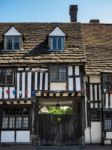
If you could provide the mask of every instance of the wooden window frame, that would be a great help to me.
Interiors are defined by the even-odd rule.
[[[67,67],[65,66],[59,66],[55,65],[57,66],[50,66],[49,69],[50,78],[50,82],[67,82]],[[66,70],[64,77],[65,75],[65,79],[61,80],[59,79],[60,77],[59,78],[60,74],[59,76],[60,72],[59,69],[60,69],[63,68]],[[55,80],[51,78],[51,74],[57,74],[58,76],[56,80]],[[52,73],[54,72],[51,73],[52,69],[52,67],[54,71],[58,71],[56,72]],[[55,69],[54,70],[54,68],[55,68]],[[63,74],[64,74],[64,73],[63,72]]]
[[[28,114],[14,114],[16,115],[7,114],[9,115],[3,114],[3,109],[5,108],[2,108],[2,112],[0,116],[0,124],[1,122],[0,126],[0,130],[5,130],[3,131],[8,130],[30,130],[31,126],[31,108],[29,107],[23,107],[25,108],[21,107],[19,107],[23,109],[26,108],[28,109]],[[3,128],[3,118],[7,118],[8,119],[7,126],[6,128]],[[10,118],[14,118],[14,127],[11,128],[10,125]],[[17,123],[17,118],[18,118],[21,117],[20,128],[15,126],[18,124]],[[24,127],[23,121],[24,123],[24,118],[28,118],[28,122],[27,127]],[[16,107],[15,108],[16,110]],[[18,107],[17,108],[18,110]]]
[[[0,85],[5,86],[7,85],[7,86],[14,85],[15,79],[15,70],[8,68],[0,68],[0,70],[5,71],[5,79],[4,83],[0,83]],[[8,71],[6,70],[11,70],[12,74],[12,83],[10,83],[8,84],[7,81],[7,77],[8,77],[6,73]]]
[[[49,39],[49,45],[50,51],[63,51],[65,48],[65,36],[50,36]],[[54,48],[53,43],[53,38],[56,38],[56,48]],[[60,42],[61,46],[61,49],[59,49],[59,45],[58,41],[59,43],[59,38],[61,38],[61,44]],[[62,38],[63,38],[63,39],[62,40]]]
[[[4,50],[7,51],[17,51],[21,49],[22,47],[22,37],[20,36],[5,36],[4,39]],[[19,49],[15,49],[14,46],[15,42],[14,38],[17,38],[15,37],[19,37]],[[12,42],[12,49],[8,49],[7,46],[8,46],[7,39],[9,37],[10,37]]]

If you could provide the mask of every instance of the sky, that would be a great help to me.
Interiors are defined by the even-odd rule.
[[[70,22],[69,12],[69,8],[70,4],[77,4],[78,6],[78,22],[82,22],[85,23],[89,22],[90,19],[99,19],[101,23],[112,23],[112,0],[0,0],[0,22]]]

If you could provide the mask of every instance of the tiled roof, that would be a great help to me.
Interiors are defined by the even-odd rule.
[[[42,63],[46,64],[47,63],[76,63],[74,62],[82,63],[86,62],[85,50],[84,49],[82,34],[81,29],[81,24],[79,23],[0,23],[0,65],[25,65],[34,64],[34,65]],[[23,50],[18,51],[14,52],[7,52],[3,51],[3,40],[4,34],[13,26],[22,34],[23,40]],[[50,52],[48,46],[48,36],[51,31],[57,27],[57,26],[67,35],[66,42],[66,47],[64,51],[65,52],[58,53],[60,52]]]
[[[112,24],[83,24],[82,27],[83,34],[85,46],[86,52],[87,63],[86,64],[86,73],[89,74],[99,74],[101,72],[112,72]]]

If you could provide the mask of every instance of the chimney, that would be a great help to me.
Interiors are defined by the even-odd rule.
[[[99,24],[100,22],[100,20],[98,19],[92,19],[91,18],[90,23]]]
[[[70,19],[71,22],[77,22],[77,16],[78,6],[76,5],[70,5],[69,11]]]

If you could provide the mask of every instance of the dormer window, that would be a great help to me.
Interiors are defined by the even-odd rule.
[[[50,50],[57,51],[59,51],[64,50],[65,46],[65,38],[66,36],[64,32],[58,27],[56,27],[49,35],[49,46]]]
[[[18,36],[8,36],[4,38],[6,39],[6,49],[9,50],[19,50],[20,48],[20,37]]]
[[[22,45],[22,40],[21,35],[13,26],[10,30],[5,33],[4,38],[4,49],[7,50],[20,50]]]

